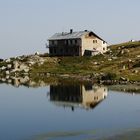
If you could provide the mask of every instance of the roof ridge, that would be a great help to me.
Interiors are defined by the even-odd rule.
[[[88,34],[86,33],[91,33],[97,37],[98,38],[104,41],[104,40],[92,31],[84,30],[85,31],[80,31],[68,32],[56,33],[51,37],[47,40],[57,40],[72,39],[79,39],[83,37],[81,36]]]

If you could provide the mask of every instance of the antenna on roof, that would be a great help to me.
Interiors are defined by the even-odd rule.
[[[73,29],[70,29],[70,34],[74,33],[73,32]]]

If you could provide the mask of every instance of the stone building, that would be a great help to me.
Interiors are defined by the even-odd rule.
[[[107,42],[97,35],[94,32],[85,30],[86,31],[73,32],[72,28],[70,31],[71,32],[65,33],[66,32],[58,33],[54,34],[53,36],[48,39],[49,43],[49,52],[50,56],[82,56],[87,55],[92,56],[101,53],[105,53],[107,50]]]

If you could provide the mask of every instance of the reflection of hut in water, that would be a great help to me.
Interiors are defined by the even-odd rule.
[[[102,87],[90,85],[59,85],[55,86],[53,85],[51,86],[50,87],[50,101],[57,105],[57,106],[70,107],[72,108],[73,111],[74,107],[76,107],[87,108],[85,109],[93,108],[103,100],[107,97],[107,89],[106,87]]]

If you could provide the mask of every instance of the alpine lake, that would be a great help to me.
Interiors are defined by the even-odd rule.
[[[14,81],[8,83],[6,82],[1,82],[0,87],[0,140],[103,140],[125,140],[140,139],[140,87],[132,85],[117,85],[109,86],[99,85],[90,83],[82,83],[73,81],[69,82],[59,82],[44,83],[41,81],[37,83],[34,82],[26,84],[20,84],[20,81],[15,79]]]

